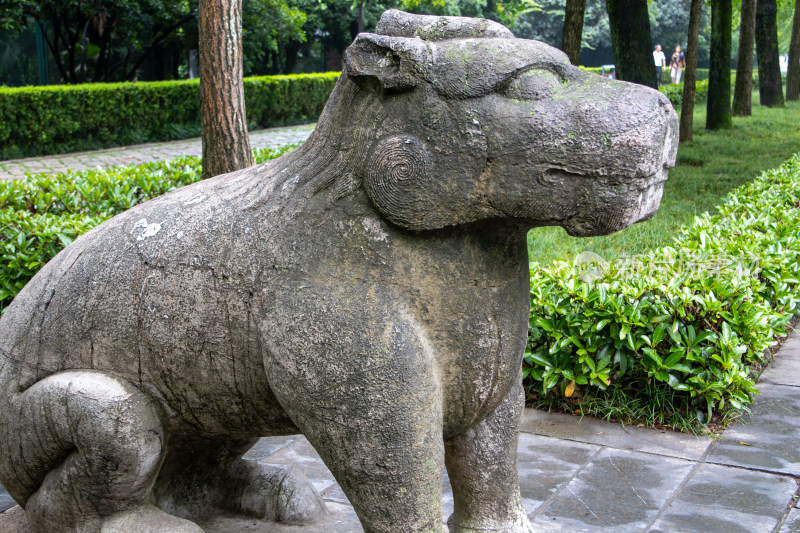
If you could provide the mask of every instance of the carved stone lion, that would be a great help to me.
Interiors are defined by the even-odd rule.
[[[571,66],[563,53],[540,42],[517,39],[503,26],[485,20],[422,16],[387,10],[373,34],[360,34],[346,52],[345,68],[311,138],[299,149],[272,162],[188,186],[133,208],[83,235],[46,265],[19,294],[0,321],[0,479],[38,532],[198,532],[201,519],[222,510],[300,525],[324,518],[324,503],[300,474],[240,459],[260,436],[303,433],[319,453],[349,498],[367,532],[440,531],[442,477],[446,467],[456,502],[449,524],[451,532],[530,532],[518,488],[516,454],[518,424],[523,405],[521,362],[528,328],[529,282],[526,231],[534,226],[559,225],[575,236],[608,234],[654,214],[676,152],[677,118],[668,100],[653,89],[606,79]]]

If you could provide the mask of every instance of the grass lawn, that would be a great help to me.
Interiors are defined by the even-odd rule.
[[[705,131],[705,104],[696,107],[694,118],[694,141],[680,144],[677,165],[670,172],[660,209],[651,220],[628,228],[619,233],[604,237],[577,238],[569,237],[563,229],[558,227],[536,228],[528,234],[528,243],[531,260],[546,264],[554,260],[572,258],[584,251],[590,251],[610,260],[623,256],[647,253],[650,249],[669,243],[681,227],[692,222],[695,216],[713,209],[722,202],[729,191],[751,180],[765,170],[774,168],[800,150],[800,102],[788,102],[785,108],[768,109],[760,106],[755,92],[752,117],[742,118],[734,117],[734,125],[731,129],[712,132]]]

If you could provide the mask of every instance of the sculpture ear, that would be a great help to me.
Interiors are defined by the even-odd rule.
[[[386,91],[401,91],[413,88],[423,79],[431,58],[433,45],[416,38],[394,37],[365,33],[360,33],[352,44],[346,51],[344,59],[347,75],[363,87],[374,88],[378,87]]]

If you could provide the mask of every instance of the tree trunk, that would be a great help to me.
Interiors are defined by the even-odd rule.
[[[203,179],[252,166],[253,160],[247,131],[243,85],[242,36],[242,13],[241,0],[199,0],[199,50]]]
[[[606,0],[611,32],[612,44],[616,67],[616,74],[619,79],[657,88],[655,65],[654,65],[649,18],[647,7],[647,0]]]
[[[712,130],[730,127],[732,123],[731,108],[731,71],[730,67],[731,53],[732,13],[732,0],[712,0],[712,16],[709,85],[707,103],[707,113],[706,128]]]
[[[582,38],[582,33],[585,10],[585,0],[566,0],[565,15],[561,48],[567,55],[573,65],[579,66]]]
[[[751,116],[752,84],[753,54],[755,37],[756,0],[742,0],[739,47],[737,58],[737,69],[732,110],[734,116]]]
[[[786,100],[796,100],[800,99],[800,1],[796,0],[793,18],[793,22],[791,38],[789,50],[789,57],[787,77],[786,96]]]
[[[690,9],[689,26],[686,55],[686,64],[684,74],[684,83],[681,109],[679,138],[681,142],[691,141],[693,137],[693,114],[695,97],[696,75],[698,52],[699,29],[703,0],[692,0]]]
[[[758,58],[759,92],[761,105],[768,107],[780,107],[784,105],[777,38],[777,9],[776,0],[758,0],[756,15],[756,49]]]

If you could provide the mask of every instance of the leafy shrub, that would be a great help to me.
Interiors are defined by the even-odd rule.
[[[0,310],[4,309],[34,274],[64,247],[80,235],[113,216],[142,202],[199,180],[202,172],[200,159],[196,157],[180,157],[172,160],[152,162],[136,166],[116,167],[104,170],[90,170],[52,174],[29,175],[23,180],[0,181]],[[260,163],[280,156],[299,145],[295,144],[273,149],[254,149],[255,162]]]
[[[0,87],[0,159],[99,148],[152,141],[158,141],[199,135],[200,129],[198,80],[95,84],[12,88]],[[244,82],[248,127],[266,127],[314,120],[320,113],[339,75],[333,73],[256,77],[246,78]]]
[[[60,216],[45,214],[30,214],[26,212],[0,208],[0,309],[5,308],[8,304],[41,267],[74,239],[107,219],[108,217],[76,214]]]
[[[651,254],[609,264],[597,257],[581,256],[572,262],[558,262],[547,268],[532,264],[530,333],[524,371],[527,386],[545,396],[592,396],[606,389],[623,388],[633,383],[657,384],[681,394],[686,406],[702,421],[707,421],[714,410],[746,407],[755,394],[754,375],[776,335],[784,335],[791,316],[799,311],[800,293],[800,154],[779,168],[734,191],[714,215],[705,214],[680,233],[674,246],[657,249]]]
[[[667,96],[675,108],[679,109],[682,103],[684,84],[680,83],[681,84],[669,84],[660,86],[659,90]],[[695,103],[701,103],[706,101],[708,93],[708,85],[709,81],[706,79],[701,81],[697,81],[695,87]]]

